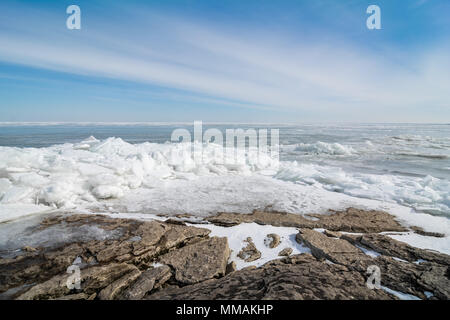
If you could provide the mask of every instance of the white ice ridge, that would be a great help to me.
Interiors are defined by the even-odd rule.
[[[205,144],[203,150],[203,163],[195,162],[188,143],[154,143],[130,144],[118,138],[110,138],[100,141],[92,137],[76,144],[66,144],[43,148],[22,148],[0,147],[0,222],[21,216],[53,208],[108,212],[162,213],[167,214],[189,213],[198,216],[206,216],[220,212],[234,212],[247,213],[270,206],[273,210],[295,213],[325,213],[330,209],[344,209],[351,206],[367,209],[381,209],[395,215],[405,224],[420,226],[428,231],[450,234],[450,219],[417,213],[411,207],[438,208],[448,212],[450,187],[449,182],[431,177],[423,178],[350,173],[338,168],[310,164],[282,161],[258,154],[260,158],[251,150],[243,154],[239,164],[227,164],[220,155],[221,147],[214,144]],[[447,242],[439,245],[450,248]],[[441,241],[449,241],[447,236]]]
[[[40,203],[56,207],[71,207],[84,202],[94,202],[100,199],[119,198],[132,189],[145,188],[153,188],[161,186],[161,181],[173,179],[192,179],[205,175],[221,175],[232,174],[247,175],[253,172],[262,172],[276,166],[278,161],[256,151],[248,150],[237,162],[225,161],[221,156],[222,147],[214,144],[205,144],[203,148],[203,161],[195,163],[190,143],[165,144],[145,143],[135,145],[127,143],[119,138],[109,138],[103,141],[91,137],[77,144],[66,144],[43,148],[20,148],[0,147],[0,203],[5,204],[25,203],[30,204]]]
[[[372,199],[406,205],[414,208],[418,211],[432,212],[437,214],[450,215],[450,181],[443,179],[439,179],[431,176],[421,177],[400,176],[385,174],[374,174],[349,172],[340,168],[314,164],[302,163],[292,162],[281,162],[279,172],[273,177],[280,180],[295,182],[299,184],[312,185],[319,185],[325,189],[331,191],[343,193],[354,197]]]

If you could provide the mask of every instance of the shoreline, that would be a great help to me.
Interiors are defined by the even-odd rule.
[[[33,237],[22,237],[29,244],[21,243],[12,256],[0,259],[0,299],[264,299],[417,299],[450,299],[449,275],[450,255],[411,246],[391,237],[405,232],[438,239],[444,235],[437,233],[429,233],[420,228],[403,226],[392,215],[381,211],[349,208],[326,215],[303,216],[277,212],[255,211],[251,214],[223,213],[192,223],[187,215],[149,220],[128,219],[98,214],[53,214],[37,218],[26,229]],[[368,289],[367,284],[367,268],[374,265],[381,270],[380,289]],[[81,285],[79,290],[67,288],[65,284],[70,276],[66,271],[71,266],[80,267]],[[42,246],[31,246],[39,236],[45,237],[51,236]],[[259,283],[259,290],[252,290],[253,283]]]

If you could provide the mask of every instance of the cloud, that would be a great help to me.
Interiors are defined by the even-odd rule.
[[[404,110],[411,106],[426,106],[431,104],[448,109],[450,80],[448,75],[450,56],[448,46],[444,44],[414,52],[382,48],[374,52],[361,45],[346,41],[310,42],[298,41],[283,35],[274,38],[260,29],[240,35],[218,25],[182,20],[178,17],[160,15],[144,16],[138,11],[130,13],[134,18],[132,27],[123,26],[112,30],[91,28],[78,34],[44,25],[45,33],[41,32],[39,14],[31,11],[22,19],[29,22],[0,29],[0,61],[73,74],[129,81],[189,92],[217,102],[230,103],[259,108],[291,111],[312,110],[322,112],[342,110],[349,113],[370,108],[380,110]],[[59,19],[46,13],[47,22]],[[10,20],[3,23],[14,23]]]

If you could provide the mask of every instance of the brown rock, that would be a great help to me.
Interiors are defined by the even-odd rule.
[[[396,231],[406,231],[408,230],[399,224],[392,215],[382,211],[370,210],[370,211],[353,208],[349,208],[344,211],[334,211],[330,214],[310,214],[306,216],[312,219],[296,214],[275,212],[271,211],[259,211],[255,210],[252,214],[224,213],[220,213],[213,217],[206,218],[206,220],[214,224],[224,226],[231,226],[243,223],[255,222],[259,224],[278,226],[304,228],[323,228],[332,231],[340,231],[364,233],[371,232]]]
[[[251,237],[248,237],[245,242],[247,242],[247,245],[239,252],[237,256],[246,262],[251,262],[260,258],[261,257],[261,253],[256,247],[253,242]]]
[[[290,256],[292,253],[293,249],[288,247],[286,248],[285,248],[279,252],[278,256]]]
[[[341,238],[342,234],[342,233],[336,231],[324,230],[324,232],[323,232],[326,236],[334,238]]]
[[[128,264],[111,264],[104,266],[96,266],[85,269],[81,272],[81,289],[83,293],[89,295],[107,286],[111,283],[125,274],[134,270],[137,268]],[[46,299],[57,298],[69,294],[71,290],[67,286],[67,281],[70,275],[68,274],[62,274],[54,277],[49,280],[31,287],[28,291],[18,297],[18,300],[25,300]]]
[[[89,298],[89,296],[87,294],[83,293],[79,293],[77,294],[73,294],[60,297],[53,299],[50,300],[88,300]]]
[[[433,292],[434,296],[440,299],[450,299],[448,272],[450,257],[446,255],[412,247],[404,243],[379,234],[367,234],[363,235],[343,235],[342,237],[355,244],[375,251],[382,254],[374,259],[367,256],[360,256],[356,259],[336,259],[339,263],[343,263],[349,268],[363,273],[371,265],[375,265],[380,268],[382,285],[401,292],[417,296],[422,299],[426,299],[425,291]]]
[[[222,214],[212,218],[224,225],[243,222],[292,226],[302,226],[296,239],[310,248],[313,256],[306,254],[289,256],[270,262],[259,268],[253,266],[236,271],[233,263],[228,264],[229,248],[225,238],[208,238],[209,230],[172,223],[113,218],[97,215],[72,215],[48,217],[39,228],[65,226],[60,230],[72,230],[76,226],[96,226],[116,236],[107,240],[88,237],[78,237],[72,243],[70,238],[59,247],[39,247],[38,251],[22,249],[19,256],[0,260],[0,298],[39,299],[141,299],[147,296],[152,299],[170,298],[179,299],[390,299],[394,297],[381,290],[368,290],[365,285],[367,266],[375,265],[380,268],[382,286],[425,299],[424,291],[433,292],[433,299],[449,299],[450,257],[440,253],[413,247],[384,235],[364,232],[403,231],[393,217],[384,212],[349,209],[328,215],[313,215],[314,221],[301,216],[274,212],[255,212],[250,215]],[[66,270],[78,256],[81,260],[81,290],[69,290],[66,285],[69,275]],[[240,255],[249,261],[260,258],[260,254],[250,237]],[[365,254],[360,248],[373,250],[381,255],[375,258]],[[148,269],[158,259],[169,265]],[[336,230],[365,233],[360,235],[350,234],[338,234]],[[324,235],[309,228],[327,228]],[[272,240],[271,245],[276,238],[269,235]]]
[[[318,259],[327,259],[335,263],[345,264],[344,261],[350,259],[366,258],[363,252],[345,240],[331,238],[319,232],[309,229],[300,229],[296,237],[297,242],[304,244],[311,249],[311,253]]]
[[[116,298],[140,276],[141,272],[136,268],[136,269],[128,273],[117,280],[110,284],[99,292],[98,297],[101,300],[112,300]]]
[[[147,299],[194,300],[221,299],[227,300],[236,299],[249,299],[253,300],[274,299],[294,299],[298,300],[313,299],[397,299],[391,295],[381,290],[371,290],[366,287],[364,277],[358,272],[349,270],[341,266],[328,264],[317,260],[309,254],[304,254],[294,259],[284,262],[280,260],[270,262],[259,268],[246,268],[232,273],[222,278],[209,280],[196,284],[179,288],[170,288],[158,291],[148,296]]]
[[[280,243],[280,236],[276,234],[272,233],[266,236],[265,245],[270,248],[276,248]]]
[[[227,265],[226,270],[226,274],[228,274],[236,271],[237,269],[236,263],[233,261],[228,264]]]
[[[260,211],[256,210],[251,214],[227,213],[220,213],[213,217],[209,217],[204,219],[214,224],[222,226],[230,226],[237,225],[243,223],[248,223],[255,222],[259,224],[266,225],[280,226],[291,227],[315,227],[316,224],[315,221],[307,219],[300,215],[287,213]]]
[[[440,299],[446,300],[450,300],[450,267],[442,265],[434,264],[430,264],[425,271],[421,273],[419,277],[418,282],[423,288],[427,289],[426,291],[432,292],[434,296]]]
[[[160,267],[154,268],[143,272],[137,279],[134,283],[127,288],[122,295],[121,299],[128,300],[139,300],[143,298],[146,294],[154,289],[158,288],[171,278],[171,269],[167,266],[162,266]]]
[[[446,265],[450,265],[450,256],[436,252],[413,247],[405,243],[380,234],[365,234],[363,235],[343,235],[342,238],[354,243],[362,245],[384,255],[399,258],[411,262],[415,262],[420,259]]]
[[[441,233],[432,232],[428,232],[424,230],[423,229],[423,228],[415,226],[412,226],[411,229],[416,232],[415,233],[425,236],[429,236],[441,238],[446,236],[445,235]]]
[[[186,226],[186,223],[183,221],[170,218],[164,221],[166,223],[179,225]]]
[[[314,217],[318,219],[317,223],[319,228],[327,229],[333,231],[340,231],[360,233],[376,233],[386,231],[407,231],[407,229],[400,225],[393,216],[383,211],[369,210],[370,211],[353,208],[349,208],[344,211],[331,211],[334,213],[327,215],[313,214],[308,216]]]
[[[160,257],[159,262],[172,266],[175,270],[175,279],[180,282],[186,284],[192,284],[216,277],[223,276],[225,273],[227,262],[230,252],[226,238],[211,237],[212,238],[180,248],[180,249],[170,252]]]
[[[98,262],[108,262],[113,260],[114,259],[123,255],[126,255],[132,252],[132,243],[125,241],[122,242],[118,241],[112,241],[112,243],[107,246],[96,254],[96,258]]]
[[[38,249],[35,248],[30,246],[25,246],[21,249],[24,251],[29,252],[36,252]]]

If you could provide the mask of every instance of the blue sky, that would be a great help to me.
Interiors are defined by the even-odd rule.
[[[299,122],[450,122],[450,1],[446,0],[341,0],[273,0],[95,1],[18,1],[2,0],[0,4],[0,121],[182,121]],[[80,5],[82,16],[82,30],[67,30],[66,25],[66,7],[72,4]],[[382,30],[366,29],[366,9],[371,3],[380,6]]]

